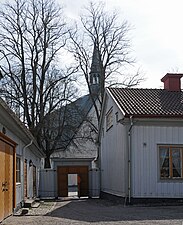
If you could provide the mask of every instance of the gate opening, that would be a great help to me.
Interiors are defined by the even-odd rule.
[[[68,197],[78,197],[78,174],[68,174]]]
[[[81,197],[88,197],[89,195],[89,177],[88,166],[59,166],[58,169],[58,177],[57,175],[58,183],[58,196],[61,197],[75,196],[80,198]]]

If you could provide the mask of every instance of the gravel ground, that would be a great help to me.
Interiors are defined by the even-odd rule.
[[[12,216],[3,221],[1,225],[49,225],[47,224],[54,225],[86,225],[90,224],[95,225],[112,225],[110,224],[119,225],[119,224],[126,225],[179,225],[183,225],[183,206],[158,206],[154,207],[130,206],[125,206],[118,204],[112,203],[108,201],[96,199],[74,199],[72,200],[65,200],[54,202],[47,202],[41,203],[40,207],[36,209],[31,209],[27,215],[21,216]]]

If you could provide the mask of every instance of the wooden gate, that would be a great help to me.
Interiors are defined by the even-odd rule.
[[[58,196],[61,197],[67,197],[68,195],[68,174],[77,174],[80,179],[80,181],[78,185],[80,197],[88,196],[89,194],[89,189],[88,172],[88,166],[61,166],[57,168],[58,193]]]
[[[15,208],[15,143],[5,136],[4,134],[0,133],[0,166],[1,164],[0,173],[0,221],[1,221],[8,216],[12,214],[13,208],[14,206]]]

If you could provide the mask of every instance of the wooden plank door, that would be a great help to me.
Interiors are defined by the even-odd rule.
[[[68,168],[66,167],[58,167],[57,172],[58,172],[57,176],[58,176],[57,182],[58,180],[58,197],[67,197],[68,195]]]
[[[80,178],[80,197],[84,197],[89,195],[89,189],[88,174],[88,167],[86,166],[82,166],[80,167],[79,168],[78,175]]]
[[[14,175],[13,166],[13,147],[10,145],[1,140],[0,141],[0,165],[2,165],[0,175],[0,200],[1,204],[0,211],[0,221],[1,221],[8,216],[12,214],[13,206],[13,190],[14,192],[13,185],[13,173]]]
[[[13,147],[7,144],[5,146],[5,183],[4,200],[4,217],[6,217],[12,214],[13,206]]]
[[[5,173],[5,146],[4,141],[3,143],[0,139],[0,166],[1,164],[0,173],[0,205],[1,203],[0,212],[0,223],[3,220],[4,216],[4,189]]]

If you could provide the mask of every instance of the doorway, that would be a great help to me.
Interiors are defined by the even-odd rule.
[[[68,194],[70,194],[70,190],[73,190],[73,192],[77,192],[77,196],[82,197],[88,197],[89,195],[89,186],[88,166],[59,166],[57,169],[57,173],[58,193],[58,197],[68,197]],[[76,184],[77,182],[77,186]]]
[[[68,197],[78,197],[78,181],[77,177],[78,179],[78,174],[68,174]]]

